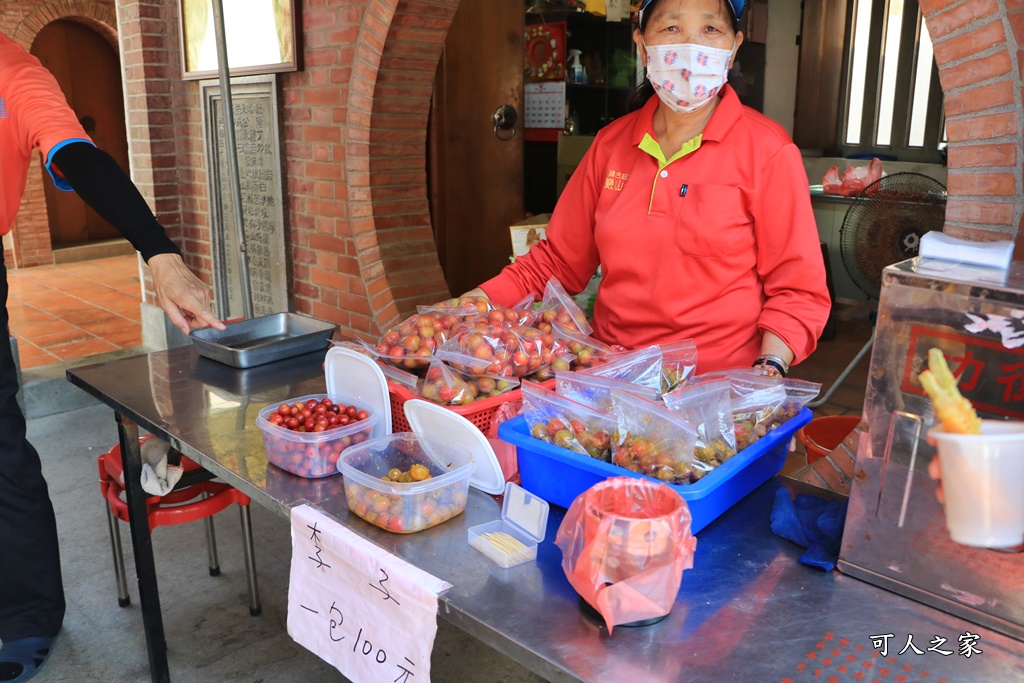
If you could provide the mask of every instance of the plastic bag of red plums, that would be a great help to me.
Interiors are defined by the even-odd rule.
[[[536,322],[536,326],[546,332],[552,332],[552,325],[556,322],[563,327],[572,329],[585,336],[591,335],[593,330],[585,315],[572,298],[566,291],[557,278],[551,277],[547,283],[542,301],[539,309],[540,315]]]

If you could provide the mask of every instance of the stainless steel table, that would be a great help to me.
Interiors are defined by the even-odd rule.
[[[821,572],[797,563],[803,549],[771,534],[768,518],[778,481],[767,483],[700,534],[694,568],[685,572],[676,606],[666,621],[644,628],[616,628],[614,635],[578,610],[577,598],[560,568],[560,553],[551,541],[564,513],[553,507],[546,541],[540,548],[537,561],[503,571],[466,544],[466,528],[500,517],[499,501],[472,490],[465,514],[432,529],[412,535],[389,534],[348,513],[340,477],[308,481],[268,465],[255,419],[261,407],[296,396],[323,392],[322,353],[247,370],[235,370],[198,357],[192,348],[186,347],[69,370],[68,380],[115,409],[125,469],[132,538],[153,682],[170,681],[150,534],[142,511],[144,495],[139,486],[138,426],[150,431],[258,502],[286,518],[292,506],[310,501],[353,531],[453,585],[440,599],[440,616],[551,681],[836,681],[1024,681],[1024,644],[841,574]],[[960,655],[958,638],[966,632],[980,636],[981,654]],[[888,634],[886,658],[873,645],[872,637]],[[915,648],[899,655],[912,633]],[[935,637],[947,639],[936,648]]]

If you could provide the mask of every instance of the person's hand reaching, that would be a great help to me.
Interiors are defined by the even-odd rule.
[[[192,330],[210,326],[220,330],[226,329],[224,325],[212,312],[208,287],[192,273],[177,254],[167,253],[153,256],[149,259],[148,264],[152,273],[157,305],[161,307],[174,325],[186,335]]]
[[[935,453],[928,465],[927,471],[931,479],[938,481],[935,495],[939,503],[944,505],[944,494],[941,481],[941,465],[938,453]],[[930,435],[926,435],[926,442],[934,448],[936,444],[934,439]]]
[[[940,504],[944,504],[944,495],[941,480],[941,466],[938,454],[935,454],[929,463],[928,468],[928,473],[931,478],[939,482],[936,489],[936,498]]]

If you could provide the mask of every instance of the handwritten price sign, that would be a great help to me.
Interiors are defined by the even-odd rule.
[[[430,658],[436,633],[437,595],[450,585],[376,546],[308,506],[300,506],[291,510],[292,552],[288,605],[288,633],[296,641],[335,667],[355,683],[422,683],[430,680]]]

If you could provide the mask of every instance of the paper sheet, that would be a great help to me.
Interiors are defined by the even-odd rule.
[[[437,595],[452,586],[367,541],[308,505],[292,509],[292,557],[288,602],[288,633],[296,641],[334,666],[354,683],[376,683],[382,681],[401,683],[422,683],[430,680],[430,658],[436,633]]]
[[[1009,267],[1014,251],[1014,243],[1010,240],[983,242],[957,238],[938,231],[929,231],[920,238],[919,255],[923,258],[930,258],[994,268],[1005,269]]]

